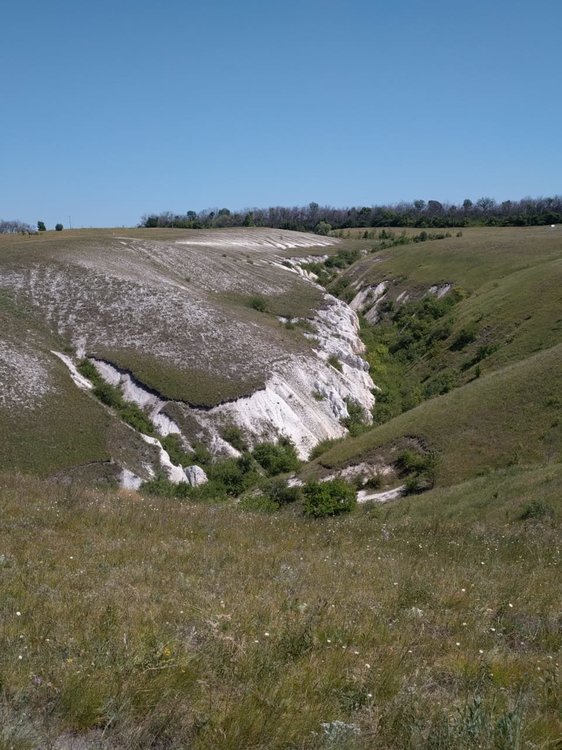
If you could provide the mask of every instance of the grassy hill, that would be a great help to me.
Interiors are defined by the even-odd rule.
[[[516,463],[541,463],[560,460],[562,445],[560,414],[562,377],[562,231],[547,229],[473,229],[439,240],[402,244],[401,234],[391,236],[392,247],[373,250],[333,282],[349,300],[368,288],[384,285],[384,295],[378,299],[379,321],[374,326],[365,321],[362,329],[374,381],[381,387],[375,417],[379,424],[364,434],[331,448],[317,460],[317,468],[339,469],[363,461],[394,461],[407,440],[415,439],[438,454],[437,483],[453,484],[488,470]],[[437,300],[434,290],[443,289],[444,296]],[[372,304],[367,296],[364,310]]]

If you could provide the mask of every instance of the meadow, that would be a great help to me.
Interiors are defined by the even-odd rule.
[[[160,748],[492,748],[556,747],[560,739],[560,538],[562,466],[555,464],[545,468],[512,468],[385,506],[364,506],[348,517],[307,521],[292,506],[279,513],[245,513],[236,503],[200,504],[66,487],[28,477],[3,475],[0,486],[2,508],[0,590],[3,642],[0,654],[0,747],[21,750],[41,747]]]

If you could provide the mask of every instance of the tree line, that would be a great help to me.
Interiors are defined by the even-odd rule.
[[[343,208],[323,206],[311,201],[307,206],[257,208],[232,211],[228,208],[208,209],[198,212],[190,210],[183,214],[168,212],[144,215],[138,226],[147,227],[203,228],[257,226],[302,231],[313,231],[323,235],[333,230],[367,227],[408,227],[431,228],[479,226],[532,226],[562,223],[562,196],[542,198],[525,198],[515,201],[508,200],[500,203],[489,197],[483,197],[473,201],[467,198],[460,204],[443,203],[436,200],[417,200],[392,204]]]
[[[37,221],[37,229],[24,222],[17,220],[0,220],[0,234],[36,234],[40,232],[46,231],[47,227],[43,221]],[[64,226],[60,223],[55,224],[55,231],[62,231]]]

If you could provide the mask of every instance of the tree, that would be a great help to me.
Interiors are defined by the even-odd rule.
[[[37,227],[38,231],[46,231],[46,227],[44,222],[42,221],[38,221],[37,223]]]
[[[61,223],[57,223],[55,226],[55,230],[58,231],[62,231],[63,229],[63,225]]]

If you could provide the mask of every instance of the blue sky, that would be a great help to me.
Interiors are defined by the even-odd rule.
[[[420,198],[456,202],[485,195],[501,200],[562,193],[562,3],[558,0],[475,0],[471,3],[436,0],[347,0],[286,0],[276,3],[253,0],[206,3],[176,0],[97,0],[91,3],[66,0],[5,0],[2,11],[2,42],[0,46],[0,218],[67,224],[70,215],[74,226],[134,226],[143,213],[277,205],[302,205],[311,201],[343,207]]]

